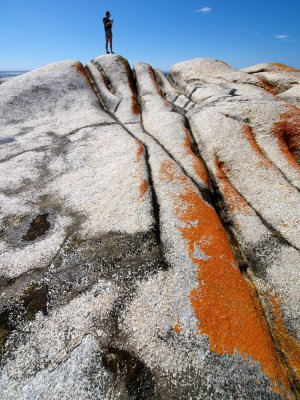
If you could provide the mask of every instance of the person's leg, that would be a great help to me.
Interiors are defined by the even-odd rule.
[[[106,53],[108,54],[109,53],[108,50],[108,43],[109,37],[106,36]]]
[[[110,43],[110,47],[111,53],[113,53],[112,46],[112,37],[111,35],[109,39]]]

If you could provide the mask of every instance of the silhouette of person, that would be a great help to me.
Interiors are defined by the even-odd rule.
[[[110,44],[110,49],[112,54],[114,54],[113,50],[112,49],[112,28],[113,20],[110,20],[110,13],[108,10],[106,13],[106,17],[103,18],[103,22],[105,30],[106,44],[106,54],[110,54],[110,52],[108,50],[108,41]]]

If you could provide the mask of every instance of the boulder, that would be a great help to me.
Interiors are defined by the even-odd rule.
[[[1,97],[1,106],[6,112],[2,114],[3,126],[1,133],[4,142],[0,149],[4,174],[1,175],[2,228],[5,239],[1,245],[2,274],[7,278],[13,278],[32,269],[47,266],[59,250],[67,237],[74,232],[92,238],[102,233],[119,232],[132,234],[150,230],[153,223],[149,192],[146,187],[147,169],[142,157],[140,145],[111,117],[101,108],[81,63],[71,61],[48,66],[16,78],[13,83],[4,85]],[[122,183],[122,175],[125,168],[129,178]]]
[[[279,99],[269,92],[263,80],[246,72],[236,71],[226,64],[212,59],[199,59],[174,65],[167,76],[145,63],[136,63],[132,71],[127,60],[117,55],[95,57],[85,68],[77,60],[56,63],[25,74],[0,86],[0,155],[4,173],[0,179],[0,202],[2,213],[0,221],[0,339],[1,363],[0,386],[3,398],[104,399],[295,399],[297,395],[298,339],[296,330],[299,314],[295,282],[299,275],[299,222],[298,109]]]
[[[245,72],[251,75],[257,77],[263,81],[267,90],[276,95],[282,99],[298,107],[300,106],[300,70],[282,64],[274,63],[262,63],[253,66],[242,69],[239,71]]]
[[[262,363],[270,361],[277,357],[273,351],[260,315],[256,313],[256,307],[252,292],[243,279],[236,266],[233,253],[229,251],[230,245],[224,230],[219,223],[218,216],[208,202],[209,196],[202,183],[195,186],[188,173],[182,169],[185,154],[175,146],[182,146],[185,134],[182,118],[172,118],[172,112],[169,105],[162,97],[152,70],[149,65],[139,63],[134,65],[134,70],[141,107],[142,126],[138,128],[137,124],[126,124],[131,115],[130,92],[131,75],[125,80],[123,63],[115,55],[116,65],[112,68],[106,69],[100,66],[109,58],[105,56],[97,58],[97,64],[113,89],[122,78],[122,87],[128,90],[127,97],[123,91],[122,113],[115,112],[118,118],[135,137],[142,142],[146,149],[159,214],[158,219],[161,244],[168,269],[158,273],[147,281],[142,281],[136,296],[126,309],[122,321],[123,334],[130,338],[127,344],[130,351],[140,355],[153,374],[154,392],[160,393],[160,398],[187,398],[195,396],[201,398],[209,395],[211,388],[210,382],[215,379],[220,380],[221,393],[226,396],[225,388],[231,380],[238,389],[229,389],[237,395],[241,391],[246,395],[251,392],[245,388],[241,389],[238,383],[241,378],[239,373],[233,377],[233,365],[240,365],[239,369],[261,381],[262,377],[251,369],[251,364],[243,361],[243,348],[250,352],[249,345],[242,339],[250,335],[243,330],[249,325],[241,314],[245,314],[238,307],[226,312],[229,304],[239,304],[239,299],[222,295],[225,281],[230,282],[236,287],[242,285],[241,294],[247,308],[252,310],[253,323],[258,324],[263,342],[262,346],[269,355],[266,359],[256,354],[252,357]],[[238,335],[241,340],[241,346],[237,352],[230,347],[229,343],[220,345],[220,354],[207,339],[214,341],[214,327],[220,323],[223,327],[225,337]],[[218,305],[213,306],[208,299],[212,295],[202,293],[201,284],[210,287],[208,270],[219,270],[220,278],[216,277],[216,286]],[[260,396],[268,396],[268,392],[259,384],[255,384],[257,392]],[[288,386],[283,389],[279,389],[285,380],[284,375],[280,378],[281,383],[275,390],[289,391]],[[276,363],[277,376],[281,375],[281,365],[279,359]],[[216,321],[208,311],[206,318],[204,309],[216,311]],[[158,126],[153,116],[159,121],[168,121]],[[248,382],[245,386],[252,386],[248,378],[242,377]],[[207,332],[201,328],[201,323],[208,328]],[[167,138],[174,132],[173,141]],[[210,234],[207,230],[210,225],[213,230]],[[218,261],[224,257],[224,266]],[[223,318],[227,321],[226,326],[221,322]],[[271,367],[264,366],[269,372]],[[203,190],[202,196],[197,190]],[[203,268],[206,263],[208,271]],[[201,296],[207,297],[203,302]],[[215,321],[210,325],[209,319]],[[124,115],[126,108],[128,116]],[[201,232],[201,226],[206,228]],[[234,321],[238,321],[237,327]]]
[[[299,214],[299,183],[298,146],[295,152],[295,143],[299,143],[299,109],[279,100],[273,95],[265,91],[262,98],[262,90],[259,84],[254,84],[251,90],[251,96],[241,87],[234,95],[221,98],[216,103],[215,98],[203,100],[194,97],[195,106],[185,114],[189,122],[200,153],[206,164],[216,194],[219,198],[219,206],[224,220],[228,222],[231,233],[236,241],[240,260],[257,290],[276,341],[287,364],[293,381],[298,385],[299,373],[299,303],[298,299],[299,287],[293,283],[299,280]],[[170,79],[183,94],[193,81],[196,85],[199,79],[206,82],[222,76],[224,68],[222,63],[200,59],[174,65],[169,72]],[[246,86],[244,72],[232,75],[232,83],[228,76],[226,86],[235,89],[237,85]],[[277,197],[279,193],[284,194],[280,201]],[[224,89],[224,83],[220,81],[220,87]],[[208,69],[207,64],[216,64]],[[264,203],[266,207],[264,212],[261,207]]]
[[[87,392],[92,398],[102,398],[110,389],[110,377],[115,376],[101,359],[110,358],[110,337],[114,335],[114,319],[118,313],[115,299],[132,295],[134,282],[164,267],[154,229],[154,220],[148,181],[148,173],[142,146],[119,124],[103,110],[82,65],[75,60],[48,66],[21,76],[1,86],[1,131],[1,251],[0,265],[1,281],[1,332],[2,370],[0,384],[3,398],[85,398]],[[108,326],[107,334],[101,331],[103,324]],[[105,342],[99,343],[98,333]],[[77,368],[79,359],[83,363]],[[127,392],[125,387],[120,392]]]

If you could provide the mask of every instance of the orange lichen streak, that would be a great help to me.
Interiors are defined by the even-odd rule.
[[[147,180],[141,176],[140,179],[141,180],[140,187],[140,195],[141,199],[144,199],[147,192],[149,186]],[[144,148],[142,144],[137,140],[135,140],[135,141],[137,145],[137,152],[136,161],[141,164],[142,164],[142,157],[144,154]]]
[[[125,70],[126,74],[128,78],[128,86],[131,92],[131,97],[132,103],[131,108],[132,112],[134,115],[138,115],[140,112],[140,106],[136,98],[136,96],[133,89],[134,85],[134,82],[131,69],[129,65],[127,60],[120,56],[118,56],[118,59],[122,64]]]
[[[222,163],[220,163],[216,156],[215,163],[215,176],[218,181],[220,190],[227,207],[230,212],[233,213],[236,211],[240,212],[246,215],[251,215],[254,213],[242,197],[236,191],[229,181],[228,181],[224,172]]]
[[[92,89],[94,90],[93,86],[83,66],[80,62],[77,62],[75,66],[77,71],[82,74],[85,78],[88,84],[91,88]]]
[[[281,151],[286,157],[290,163],[292,167],[299,169],[299,166],[296,160],[300,151],[300,110],[296,107],[290,105],[286,105],[286,112],[280,115],[280,121],[274,124],[271,134],[275,135],[278,139],[279,145]]]
[[[271,161],[265,156],[260,148],[256,142],[253,135],[252,129],[247,125],[243,125],[242,129],[242,133],[243,137],[247,140],[249,144],[254,151],[260,158],[260,160],[259,165],[263,166],[267,168],[273,168],[273,165]]]
[[[271,63],[269,64],[277,68],[278,70],[282,70],[290,72],[300,72],[300,70],[286,65],[285,64],[277,63]]]
[[[140,185],[140,194],[141,198],[144,198],[149,186],[147,181],[146,179],[142,179],[142,181]]]
[[[169,107],[169,103],[166,101],[164,96],[158,84],[156,79],[155,74],[152,67],[150,66],[149,65],[148,70],[149,74],[156,88],[156,90],[159,96],[164,100],[164,104],[168,107]]]
[[[179,334],[181,330],[181,325],[179,321],[179,313],[177,313],[177,322],[175,326],[174,327],[175,332]]]
[[[258,76],[256,76],[257,82],[256,86],[259,87],[263,88],[264,90],[272,94],[278,100],[280,100],[277,95],[279,90],[277,86],[269,81],[268,78],[262,75]]]
[[[203,164],[197,156],[193,153],[191,142],[187,128],[183,128],[185,132],[185,135],[184,146],[186,154],[192,156],[194,170],[208,188],[210,187],[208,174]]]
[[[163,181],[171,183],[175,181],[181,183],[183,190],[179,193],[171,192],[175,204],[174,211],[177,217],[186,227],[178,227],[186,244],[189,256],[197,266],[198,287],[190,292],[190,301],[197,319],[199,332],[208,336],[210,343],[210,350],[218,354],[226,353],[233,355],[238,351],[248,363],[247,355],[254,361],[259,362],[263,373],[269,377],[274,390],[281,394],[283,398],[291,398],[289,381],[283,366],[276,352],[260,307],[249,287],[241,274],[224,229],[213,208],[203,200],[194,186],[189,182],[187,177],[176,170],[174,164],[166,160],[161,166],[160,175]]]
[[[282,352],[284,353],[287,360],[288,365],[292,368],[293,372],[291,373],[295,374],[296,380],[300,381],[300,343],[298,343],[293,336],[289,333],[284,325],[284,322],[281,315],[281,309],[282,301],[278,300],[276,296],[272,296],[268,293],[266,296],[267,301],[271,304],[272,312],[274,319],[273,323],[274,329],[274,334]]]
[[[139,162],[142,160],[142,156],[144,155],[144,148],[140,141],[139,142],[136,138],[135,141],[137,145],[137,152],[136,161]]]
[[[131,105],[132,112],[134,115],[138,115],[140,112],[140,106],[137,100],[131,87],[130,88],[130,89],[132,93],[132,107]]]

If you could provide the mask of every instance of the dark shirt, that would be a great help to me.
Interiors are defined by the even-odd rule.
[[[105,31],[111,31],[112,25],[111,20],[108,18],[104,17],[103,20],[104,25],[105,29]],[[106,24],[109,24],[107,27]]]

